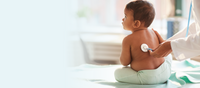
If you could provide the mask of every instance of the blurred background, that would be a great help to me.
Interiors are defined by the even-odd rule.
[[[119,58],[121,50],[121,43],[123,38],[127,35],[131,33],[130,31],[125,31],[122,26],[122,19],[124,16],[124,9],[126,4],[132,0],[74,0],[69,2],[71,3],[68,16],[71,18],[67,21],[71,22],[69,29],[70,30],[69,45],[71,49],[69,49],[70,53],[69,55],[70,59],[68,61],[68,66],[75,66],[87,63],[90,64],[102,64],[100,65],[109,64],[119,64]],[[154,6],[156,13],[155,19],[149,28],[153,28],[159,32],[164,39],[168,39],[170,37],[174,34],[186,27],[189,13],[189,8],[191,0],[145,0],[151,2]],[[192,23],[193,21],[192,17],[190,23]]]
[[[66,19],[70,18],[66,11],[71,11],[70,6],[70,1],[66,0],[0,0],[0,72],[0,88],[67,88],[66,84],[67,74],[66,70],[67,64],[67,44],[68,44],[66,39],[69,32],[66,30],[70,22]]]

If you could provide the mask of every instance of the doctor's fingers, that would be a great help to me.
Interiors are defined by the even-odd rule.
[[[154,57],[159,58],[168,56],[170,53],[168,52],[163,51],[155,53]]]
[[[154,51],[148,50],[150,54],[150,56],[157,57],[155,58],[160,57],[158,52],[157,52],[160,47],[160,44],[157,48],[156,46],[156,49],[152,50]]]
[[[164,57],[169,55],[171,52],[170,50],[167,50],[162,44],[156,48],[153,52],[150,50],[149,51],[150,55],[156,58]]]
[[[171,50],[167,51],[167,53],[163,56],[166,57],[170,54],[171,54],[172,50]]]
[[[160,44],[161,43],[165,41],[157,31],[155,31],[152,27],[152,29],[157,36],[159,40]]]
[[[162,55],[156,51],[153,51],[149,50],[150,56],[152,56],[156,58],[160,58],[161,57],[165,55]]]

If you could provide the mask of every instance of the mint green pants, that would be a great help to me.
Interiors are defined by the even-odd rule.
[[[172,59],[171,55],[168,55],[168,57],[166,57],[164,63],[156,69],[150,70],[141,70],[137,72],[138,71],[135,71],[129,67],[124,67],[116,69],[114,75],[115,75],[115,79],[120,82],[130,83],[137,84],[158,84],[166,82],[169,78],[171,74],[171,65]]]

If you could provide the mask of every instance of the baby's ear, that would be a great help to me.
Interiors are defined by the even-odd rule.
[[[135,20],[132,25],[134,28],[137,28],[141,26],[141,22],[139,20]]]

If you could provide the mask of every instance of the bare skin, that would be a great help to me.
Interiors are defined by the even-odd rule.
[[[125,37],[122,43],[122,50],[120,58],[120,61],[122,65],[126,66],[130,64],[131,68],[136,71],[144,70],[155,69],[159,67],[164,61],[164,58],[162,57],[158,58],[151,56],[147,51],[146,53],[141,51],[141,44],[145,43],[146,44],[152,49],[154,50],[155,49],[159,46],[160,43],[164,42],[164,41],[160,35],[155,31],[151,29],[147,29],[147,27],[144,27],[144,22],[137,20],[134,21],[132,14],[133,13],[129,10],[124,9],[125,17],[124,19],[123,17],[123,23],[122,23],[125,30],[129,30],[133,33]]]

